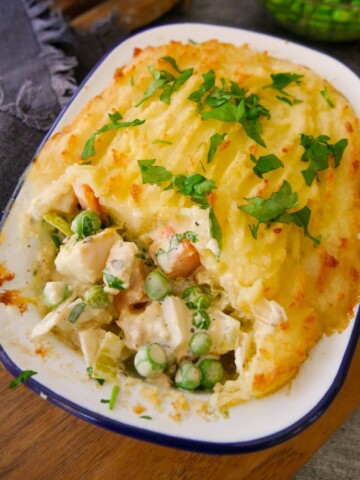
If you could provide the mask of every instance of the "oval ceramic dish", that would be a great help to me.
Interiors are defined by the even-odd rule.
[[[358,314],[343,333],[323,338],[312,351],[296,377],[290,385],[270,396],[231,408],[229,418],[206,419],[193,411],[185,413],[181,422],[177,423],[171,418],[171,399],[161,412],[150,406],[145,413],[152,419],[143,418],[134,412],[133,405],[143,401],[141,387],[136,387],[130,392],[120,392],[115,408],[111,411],[99,400],[110,397],[111,385],[99,386],[96,382],[87,380],[82,357],[50,335],[42,344],[47,353],[44,357],[35,353],[35,348],[29,339],[29,333],[40,317],[35,308],[29,306],[29,311],[21,315],[16,308],[0,306],[0,333],[1,337],[0,360],[8,371],[16,377],[22,370],[34,370],[39,373],[27,381],[28,387],[50,402],[83,419],[116,432],[160,444],[199,452],[228,454],[253,451],[270,447],[296,435],[316,420],[326,409],[339,391],[347,373],[360,331],[360,319]],[[69,106],[60,116],[48,136],[60,130],[74,118],[90,99],[104,89],[111,80],[115,68],[129,62],[135,47],[158,45],[174,40],[186,42],[190,39],[199,42],[214,38],[236,44],[248,43],[254,49],[268,51],[270,55],[308,66],[330,82],[349,99],[360,116],[359,78],[346,67],[332,58],[307,48],[265,35],[226,27],[192,24],[182,24],[151,29],[130,38],[111,51],[93,71],[80,88]],[[31,187],[25,178],[15,194],[16,198],[3,221],[0,248],[0,259],[16,277],[5,286],[9,289],[23,288],[30,282],[32,258],[36,244],[36,239],[26,248],[20,248],[20,216],[31,196]]]

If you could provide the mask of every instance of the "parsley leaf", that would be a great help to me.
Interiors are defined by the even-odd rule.
[[[157,159],[151,159],[149,160],[138,160],[138,164],[140,168],[143,184],[155,184],[163,182],[172,179],[173,175],[168,171],[167,171],[165,167],[159,166],[154,165]]]
[[[98,130],[92,134],[86,142],[81,156],[82,159],[85,160],[91,156],[94,156],[96,152],[95,151],[94,143],[97,135],[104,133],[110,130],[114,130],[133,126],[137,126],[142,124],[146,121],[144,120],[135,119],[134,121],[118,123],[123,118],[119,112],[112,113],[114,114],[109,113],[108,116],[110,120],[110,123],[106,124]]]
[[[189,100],[194,101],[200,104],[202,97],[215,86],[215,73],[213,70],[209,70],[208,72],[202,75],[204,80],[204,82],[200,85],[199,89],[191,93],[188,98]]]
[[[310,162],[306,170],[301,171],[307,185],[311,186],[318,172],[329,168],[329,157],[332,156],[334,160],[334,168],[337,168],[340,164],[344,151],[348,144],[348,140],[344,138],[333,144],[328,143],[329,137],[325,135],[321,135],[315,138],[315,137],[302,134],[301,135],[300,145],[304,147],[305,150],[302,155],[301,160],[305,162]]]
[[[141,172],[143,184],[156,184],[171,180],[171,181],[165,188],[165,190],[176,188],[178,192],[186,196],[190,196],[193,201],[207,207],[208,203],[206,195],[208,193],[216,187],[215,183],[211,180],[206,179],[202,174],[178,175],[174,175],[164,167],[154,165],[155,159],[149,160],[138,160],[138,162]]]
[[[189,37],[188,42],[193,45],[197,45],[199,43],[195,41],[194,40],[190,38]]]
[[[163,56],[165,57],[161,57],[161,60],[165,61],[171,64],[171,65],[177,73],[182,73],[182,72],[179,68],[177,64],[175,59],[173,57],[167,56]]]
[[[276,98],[290,105],[291,106],[296,104],[303,103],[303,101],[296,98],[283,90],[287,87],[294,82],[299,85],[301,84],[301,79],[305,76],[300,74],[290,73],[279,73],[277,74],[271,74],[272,83],[263,87],[264,89],[271,88],[276,90],[280,92],[283,96],[276,96]],[[288,98],[291,97],[292,99]]]
[[[209,118],[220,120],[226,122],[242,122],[245,116],[245,103],[242,99],[238,106],[230,103],[226,103],[220,106],[209,111],[203,112],[201,115],[203,120],[211,119]]]
[[[139,418],[143,419],[152,420],[152,417],[147,415],[141,415]]]
[[[37,374],[37,372],[36,371],[28,370],[24,370],[14,379],[9,383],[9,389],[13,389],[17,388],[20,384],[22,382],[25,384],[30,377]]]
[[[328,93],[327,88],[323,88],[325,89],[319,92],[331,108],[335,108],[335,104],[333,103],[329,97]]]
[[[287,210],[297,206],[298,202],[298,197],[297,193],[293,192],[290,184],[285,180],[278,191],[272,193],[270,198],[266,199],[260,196],[249,198],[243,198],[250,204],[241,206],[239,208],[260,221],[258,222],[271,222]]]
[[[286,95],[290,95],[285,92],[283,92],[284,88],[288,87],[294,81],[297,85],[301,84],[301,79],[305,76],[303,75],[292,73],[278,73],[276,74],[271,74],[272,83],[263,87],[264,89],[269,88],[275,89]]]
[[[153,81],[146,90],[143,96],[135,106],[138,107],[149,98],[153,96],[158,88],[164,88],[165,85],[173,81],[174,81],[174,76],[167,72],[163,71],[155,71],[153,65],[148,68],[153,77]]]
[[[276,96],[276,98],[291,106],[297,104],[303,103],[303,101],[295,98],[291,99],[287,97]]]
[[[269,119],[270,115],[269,111],[259,103],[259,98],[256,94],[251,94],[247,96],[245,90],[240,87],[233,81],[230,82],[230,87],[226,87],[226,83],[223,79],[223,88],[213,87],[212,90],[205,100],[205,103],[213,109],[201,113],[202,120],[206,120],[211,118],[226,122],[239,122],[249,137],[264,147],[266,146],[261,136],[262,127],[258,119],[262,115]],[[201,98],[196,101],[201,101]]]
[[[217,241],[220,251],[222,250],[222,230],[220,225],[216,217],[212,207],[209,207],[209,213],[210,233],[211,237],[215,239]]]
[[[143,96],[135,106],[137,107],[154,95],[157,89],[161,89],[160,100],[166,104],[170,104],[172,94],[180,88],[193,74],[193,68],[188,69],[181,71],[177,65],[176,61],[172,57],[166,56],[160,58],[171,64],[175,71],[180,74],[177,78],[166,70],[155,70],[153,65],[148,68],[154,79],[145,92]]]
[[[200,205],[204,209],[209,208],[210,233],[218,242],[220,250],[222,245],[221,227],[208,201],[207,194],[216,188],[215,182],[198,173],[187,175],[182,174],[174,175],[163,167],[154,165],[155,159],[149,160],[137,160],[141,171],[143,184],[158,184],[170,180],[169,184],[163,190],[177,189],[177,192],[190,197],[192,201]]]
[[[310,219],[311,215],[311,211],[309,207],[306,206],[301,209],[290,214],[285,214],[279,217],[277,221],[287,224],[292,223],[304,229],[304,235],[313,241],[317,246],[320,242],[320,236],[315,237],[310,234],[308,230],[308,226]]]
[[[307,206],[297,211],[290,213],[287,210],[294,208],[298,205],[298,197],[297,193],[292,191],[291,185],[285,180],[278,191],[272,193],[270,198],[266,199],[260,196],[249,198],[243,198],[249,203],[238,208],[259,220],[258,224],[249,226],[253,237],[256,239],[260,222],[270,224],[274,222],[279,222],[287,224],[294,224],[304,229],[305,236],[311,239],[316,244],[320,244],[320,237],[313,237],[308,230],[308,226],[310,219],[311,211]]]
[[[92,367],[88,367],[87,366],[86,371],[90,379],[97,381],[101,387],[104,384],[105,380],[103,379],[93,377],[93,369]]]
[[[166,140],[160,139],[156,139],[152,141],[152,144],[157,144],[172,145],[172,142]]]
[[[170,239],[169,247],[167,251],[161,248],[156,251],[155,256],[166,254],[176,249],[176,247],[185,239],[189,239],[192,243],[196,243],[198,240],[198,236],[195,232],[191,231],[185,231],[184,233],[180,234],[174,234]]]
[[[263,178],[263,174],[277,169],[284,166],[283,162],[274,154],[270,154],[265,156],[261,156],[257,159],[253,154],[250,154],[250,159],[256,164],[253,170],[258,177]]]
[[[220,146],[224,139],[227,134],[225,133],[221,135],[221,134],[216,133],[210,137],[210,147],[208,153],[207,159],[207,163],[211,162],[219,146]]]

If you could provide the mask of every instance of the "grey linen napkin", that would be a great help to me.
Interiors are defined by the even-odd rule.
[[[87,33],[70,29],[64,21],[61,15],[51,9],[51,2],[41,2],[34,0],[0,0],[0,218],[23,172],[29,163],[47,131],[62,108],[66,106],[76,89],[77,85],[108,49],[120,41],[127,32],[114,26],[113,18],[102,20],[95,26],[93,32]]]

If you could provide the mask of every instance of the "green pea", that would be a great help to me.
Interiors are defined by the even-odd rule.
[[[201,380],[201,373],[199,368],[190,361],[186,361],[180,364],[176,372],[175,379],[175,385],[180,388],[187,390],[194,390],[200,386]]]
[[[73,232],[78,234],[78,238],[80,239],[96,234],[101,228],[101,220],[98,214],[91,210],[86,210],[78,214],[73,220],[71,224],[71,229]]]
[[[204,389],[209,389],[213,388],[216,384],[222,380],[224,372],[221,362],[217,359],[212,357],[205,357],[199,360],[198,364],[202,377],[200,386]]]
[[[193,334],[191,338],[189,343],[190,349],[194,354],[199,356],[202,355],[208,354],[212,345],[212,336],[205,332],[198,332],[194,334]]]
[[[150,299],[154,300],[159,301],[163,299],[170,294],[172,290],[171,285],[169,281],[159,270],[155,270],[148,274],[146,278],[144,287],[146,292]]]
[[[209,328],[210,324],[210,318],[208,314],[205,310],[197,310],[193,312],[192,317],[192,323],[196,328],[201,329],[207,330]]]
[[[102,309],[106,308],[111,304],[110,299],[108,294],[104,290],[104,285],[96,285],[88,289],[85,293],[83,297],[85,302],[92,308],[98,309]]]
[[[343,9],[333,10],[332,16],[333,20],[337,21],[335,22],[340,22],[344,23],[348,22],[351,18],[351,13],[350,11],[346,11]]]
[[[186,288],[183,293],[183,298],[187,306],[192,309],[205,309],[209,307],[211,303],[211,299],[209,293],[209,289],[205,287],[197,286]]]
[[[142,346],[138,351],[135,356],[134,361],[134,366],[137,371],[142,377],[151,378],[157,377],[163,373],[167,366],[166,356],[164,351],[159,344],[155,343],[151,343]]]

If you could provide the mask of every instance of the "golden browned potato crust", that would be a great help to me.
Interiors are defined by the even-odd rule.
[[[323,334],[344,330],[358,300],[360,251],[358,235],[360,231],[360,188],[359,177],[360,143],[359,122],[349,102],[327,82],[307,68],[271,57],[265,52],[257,52],[244,45],[238,47],[213,40],[197,45],[175,42],[138,51],[129,66],[114,66],[114,81],[105,91],[91,101],[72,123],[51,138],[41,151],[30,173],[36,192],[50,181],[69,181],[80,176],[94,191],[104,209],[135,236],[146,235],[156,227],[167,222],[186,224],[186,210],[195,204],[174,190],[164,191],[158,185],[143,185],[137,159],[152,159],[175,174],[200,173],[215,181],[217,186],[210,200],[223,231],[223,249],[219,261],[207,250],[200,252],[201,262],[208,274],[209,281],[227,291],[233,308],[251,321],[252,306],[263,299],[275,301],[285,309],[287,320],[275,325],[267,334],[246,331],[248,346],[244,347],[243,370],[238,378],[217,387],[216,400],[222,407],[267,394],[281,387],[295,375],[311,348]],[[271,112],[271,119],[261,118],[264,148],[246,135],[240,123],[201,119],[196,103],[187,98],[203,81],[202,74],[214,69],[218,80],[224,78],[259,96],[261,104]],[[318,246],[304,235],[303,229],[293,224],[275,223],[260,225],[257,240],[253,238],[248,226],[255,220],[237,207],[246,203],[243,199],[259,195],[267,198],[280,187],[286,179],[299,197],[298,207],[308,206],[311,210],[309,230],[314,236],[322,235]],[[318,179],[307,187],[301,172],[307,165],[301,159],[304,150],[300,143],[300,133],[313,136],[328,135],[332,144],[345,137],[349,142],[339,166],[318,172]],[[194,74],[172,97],[169,105],[160,101],[158,91],[140,106],[135,107],[152,80],[148,66],[176,73],[162,56],[173,56],[181,70],[194,67]],[[120,111],[124,120],[144,119],[144,125],[98,135],[95,143],[96,153],[90,166],[78,166],[85,143],[92,133],[108,122],[108,113]],[[265,86],[271,83],[270,74],[290,71],[304,76],[299,84],[293,82],[286,90],[303,102],[292,106],[278,99],[279,92]],[[267,173],[262,180],[254,174],[250,153],[257,157],[270,153],[278,155],[285,167]],[[216,133],[227,135],[212,162],[206,165],[210,137]],[[331,108],[320,93],[324,88],[335,106]],[[152,143],[156,139],[166,140],[172,144]]]

